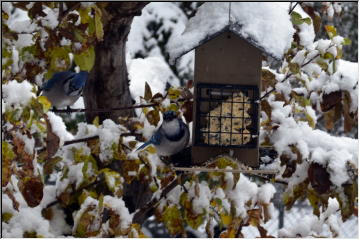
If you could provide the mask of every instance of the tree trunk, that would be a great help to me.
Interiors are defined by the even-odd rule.
[[[126,62],[126,50],[125,48],[128,34],[130,30],[131,24],[134,16],[140,15],[142,8],[148,3],[144,2],[111,2],[107,4],[103,13],[104,31],[104,37],[103,41],[97,44],[95,48],[96,56],[95,64],[91,72],[84,91],[84,101],[86,110],[97,109],[105,109],[116,108],[131,105],[132,101],[129,89],[129,83]],[[116,122],[119,116],[133,116],[134,110],[122,110],[120,111],[111,111],[104,113],[93,113],[90,111],[86,111],[86,120],[90,124],[97,115],[99,117],[100,122],[109,118]]]
[[[109,2],[106,6],[103,12],[104,33],[104,37],[103,41],[97,44],[95,48],[96,57],[95,64],[91,72],[84,91],[84,98],[85,108],[90,111],[85,112],[87,122],[90,124],[97,115],[101,123],[104,119],[111,119],[115,122],[118,122],[118,117],[123,116],[134,116],[134,110],[111,111],[104,113],[93,113],[90,109],[104,109],[117,108],[132,105],[132,100],[129,89],[129,83],[126,62],[126,44],[127,38],[134,16],[140,15],[142,10],[148,2]],[[133,180],[131,184],[125,184],[123,198],[128,209],[132,212],[142,207],[151,199],[152,193],[148,185],[143,183],[138,180]],[[138,222],[146,221],[147,215],[143,215]]]

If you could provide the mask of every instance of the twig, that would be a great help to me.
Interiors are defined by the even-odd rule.
[[[60,25],[67,15],[72,11],[79,7],[82,4],[79,2],[77,3],[76,3],[69,9],[64,12],[64,10],[61,14],[61,16],[58,16],[58,20],[59,24],[57,25]]]
[[[310,63],[315,59],[321,55],[319,54],[316,55],[305,63],[300,66],[301,67],[303,67]],[[272,89],[263,95],[260,99],[261,100],[263,99],[276,90],[276,89],[274,86]],[[281,83],[285,82],[289,77],[293,75],[293,73],[288,73],[285,78],[281,81],[279,82]],[[332,45],[327,48],[328,49],[330,48],[334,45]]]
[[[262,100],[263,99],[276,90],[276,89],[274,86],[270,91],[266,92],[259,100]],[[286,75],[286,77],[280,82],[282,83],[288,79],[288,78],[294,74],[290,73]]]
[[[353,85],[353,90],[355,90],[358,84],[358,80],[354,86]]]
[[[58,18],[58,22],[60,22],[63,15],[63,10],[64,12],[63,6],[63,2],[59,2],[59,11]]]
[[[279,172],[276,170],[251,170],[233,169],[218,169],[199,167],[190,168],[182,167],[172,167],[172,170],[178,171],[191,172],[198,172],[196,171],[203,172],[228,172],[235,173],[254,174],[275,174]]]
[[[84,142],[90,140],[96,139],[100,137],[97,135],[96,136],[86,137],[88,138],[77,139],[69,141],[65,141],[64,143],[64,147],[66,145],[74,144],[75,143]]]
[[[296,2],[296,4],[289,10],[289,14],[291,14],[295,8],[299,3],[300,2]],[[291,8],[292,3],[292,1],[290,6]]]
[[[100,136],[96,135],[94,136],[93,136],[85,138],[78,139],[67,141],[64,142],[64,146],[67,145],[73,144],[75,143],[84,142],[89,140],[98,139],[99,137]],[[123,133],[119,136],[123,137],[126,136],[142,136],[142,134],[134,133]]]
[[[96,113],[109,112],[120,110],[124,110],[140,108],[152,107],[160,105],[160,103],[151,103],[149,104],[144,104],[128,106],[121,107],[117,108],[101,109],[79,109],[81,108],[75,109],[68,108],[66,109],[54,109],[50,110],[53,112],[62,113],[83,112],[92,112]],[[171,101],[171,103],[176,103],[184,101],[188,101],[192,99],[193,98],[180,98],[175,101]]]
[[[275,179],[273,180],[265,176],[260,175],[256,174],[252,174],[253,176],[263,179],[267,181],[275,181],[273,182],[285,185],[288,185],[288,183],[284,181]]]
[[[103,109],[52,109],[51,111],[59,113],[64,113],[81,112],[96,112],[94,113],[110,112],[119,110],[123,110],[139,108],[151,107],[159,105],[159,103],[153,103],[151,104],[145,104],[130,106],[121,107],[117,108]]]

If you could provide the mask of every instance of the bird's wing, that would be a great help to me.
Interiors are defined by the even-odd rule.
[[[186,146],[189,142],[190,134],[188,125],[186,124],[181,120],[180,119],[181,123],[180,122],[181,129],[184,129],[184,135],[186,135],[186,140],[185,140],[186,142]]]
[[[158,145],[162,142],[161,141],[162,135],[160,131],[156,131],[156,133],[152,136],[150,140],[146,142],[137,149],[137,151],[142,149],[151,144]]]
[[[49,91],[58,81],[62,81],[65,82],[69,80],[74,77],[76,73],[70,71],[67,71],[63,72],[59,72],[54,74],[52,78],[47,81],[41,86],[41,90],[44,90]]]
[[[151,137],[150,142],[155,145],[159,145],[161,143],[161,139],[163,135],[162,135],[161,131],[156,131],[154,135]]]

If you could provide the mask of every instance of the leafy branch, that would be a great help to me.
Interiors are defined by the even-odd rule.
[[[317,54],[306,62],[301,65],[300,64],[300,68],[301,68],[309,64],[322,54],[319,53]],[[270,94],[276,90],[276,87],[274,87],[269,91],[267,92],[259,99],[262,100]],[[279,82],[282,83],[289,79],[290,77],[294,75],[294,73],[290,72],[289,74],[288,72],[284,79]],[[334,46],[335,45],[331,45],[325,50],[327,50]]]
[[[154,198],[148,202],[145,206],[137,210],[133,218],[133,223],[139,223],[141,222],[144,215],[155,209],[162,199],[166,197],[168,193],[172,190],[178,185],[179,185],[179,180],[181,176],[181,173],[177,178],[170,183],[163,189],[161,194],[159,198]]]

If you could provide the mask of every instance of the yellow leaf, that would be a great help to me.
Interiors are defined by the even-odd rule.
[[[232,221],[232,216],[230,215],[224,214],[220,214],[220,216],[222,223],[226,226],[230,225]]]
[[[172,87],[171,86],[168,90],[168,98],[170,98],[172,100],[178,99],[181,94],[181,91],[179,89]]]
[[[11,218],[12,218],[13,214],[7,212],[3,212],[5,213],[2,213],[1,217],[3,222],[4,222],[8,223]]]
[[[95,61],[95,54],[94,47],[92,46],[86,49],[82,52],[78,54],[74,54],[74,60],[76,64],[80,67],[80,70],[90,72],[92,69],[94,65]]]
[[[331,39],[338,34],[337,33],[337,32],[335,27],[331,25],[325,25],[325,29],[330,39]]]
[[[177,206],[173,205],[175,206],[168,207],[163,214],[164,216],[164,222],[166,227],[171,235],[176,235],[181,233],[184,231],[183,222],[180,211]]]
[[[154,146],[150,145],[146,148],[146,151],[152,154],[155,154],[156,152],[156,148]]]
[[[101,10],[95,5],[94,4],[95,14],[95,33],[98,41],[102,41],[103,40],[103,36],[104,34],[102,20],[101,21],[102,14]]]
[[[306,112],[305,113],[306,119],[310,127],[314,129],[315,127],[315,121],[312,117],[311,115]]]
[[[40,96],[37,98],[38,102],[40,102],[43,107],[43,112],[46,113],[51,107],[51,103],[47,98],[46,96]]]
[[[93,121],[93,122],[91,123],[97,127],[99,127],[100,126],[99,121],[99,116],[96,116]]]
[[[78,10],[81,20],[81,24],[85,24],[89,22],[90,17],[89,14],[90,8],[79,8]]]

